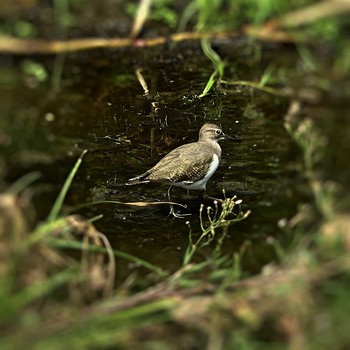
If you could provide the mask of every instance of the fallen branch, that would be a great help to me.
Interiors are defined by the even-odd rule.
[[[307,41],[306,37],[295,32],[295,29],[315,22],[322,19],[345,14],[350,11],[350,0],[326,0],[290,12],[283,16],[271,20],[259,27],[248,25],[238,32],[186,32],[146,39],[135,39],[141,30],[149,9],[150,1],[143,0],[141,4],[139,15],[135,21],[134,26],[128,38],[94,38],[76,39],[64,41],[55,40],[51,41],[36,39],[22,39],[4,36],[0,37],[0,52],[19,54],[51,54],[103,48],[146,47],[158,46],[164,44],[169,41],[178,42],[189,40],[231,38],[244,35],[251,36],[262,41],[290,43],[301,42]],[[286,28],[294,28],[293,36],[288,32]]]
[[[65,52],[71,52],[103,48],[147,47],[150,47],[162,45],[169,41],[176,42],[180,42],[188,40],[209,39],[226,39],[252,34],[258,39],[276,42],[294,42],[294,40],[287,32],[279,31],[275,33],[270,31],[266,33],[260,29],[248,27],[242,32],[186,32],[173,34],[169,36],[162,36],[154,38],[144,39],[120,38],[89,38],[68,40],[64,41],[56,40],[51,41],[38,39],[22,39],[4,36],[0,37],[0,52],[18,54],[55,54]]]

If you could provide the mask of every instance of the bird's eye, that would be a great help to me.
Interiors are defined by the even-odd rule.
[[[218,137],[221,133],[221,130],[217,129],[216,128],[215,133]]]

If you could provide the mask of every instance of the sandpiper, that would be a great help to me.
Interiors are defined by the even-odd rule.
[[[136,177],[129,179],[127,185],[131,185],[144,183],[155,182],[167,184],[170,186],[168,190],[168,200],[171,202],[170,196],[172,187],[175,186],[190,190],[203,190],[206,194],[206,185],[208,181],[217,169],[221,159],[221,148],[218,141],[228,138],[238,142],[241,140],[224,134],[219,126],[207,123],[202,126],[199,132],[199,137],[198,141],[180,146],[170,152],[153,167],[144,173]],[[180,217],[185,216],[175,213],[172,203],[170,206],[170,213],[175,217]]]

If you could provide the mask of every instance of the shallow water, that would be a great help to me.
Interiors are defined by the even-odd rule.
[[[20,61],[10,61],[7,68],[10,78],[1,98],[6,106],[4,125],[4,173],[9,183],[21,175],[36,170],[42,171],[42,177],[34,187],[37,216],[44,218],[56,194],[82,149],[89,149],[66,201],[69,206],[96,200],[139,201],[166,201],[167,186],[156,184],[125,186],[127,179],[144,172],[172,149],[184,143],[197,141],[199,128],[206,122],[221,124],[225,133],[240,136],[242,143],[222,141],[222,163],[207,185],[208,194],[223,199],[222,189],[226,190],[226,196],[236,196],[243,201],[243,209],[253,211],[246,221],[231,226],[223,248],[228,254],[238,251],[245,241],[250,243],[242,261],[245,274],[254,273],[276,258],[267,237],[273,236],[283,245],[288,239],[278,225],[281,220],[294,216],[298,204],[306,195],[302,192],[304,181],[298,172],[300,165],[299,152],[282,125],[288,101],[263,93],[240,89],[235,91],[214,93],[200,100],[194,96],[201,93],[212,70],[211,64],[202,54],[197,44],[187,44],[174,49],[154,49],[150,51],[103,52],[83,53],[65,58],[61,91],[54,93],[50,88],[49,82],[37,84],[20,72]],[[96,222],[96,227],[108,237],[114,248],[142,258],[169,271],[177,269],[181,264],[188,241],[189,230],[186,221],[190,221],[195,236],[200,233],[198,214],[201,201],[199,193],[193,192],[189,198],[184,190],[175,189],[173,200],[189,205],[192,215],[183,220],[168,217],[169,206],[156,206],[141,208],[104,204],[80,211],[86,218],[103,213],[103,218]],[[245,43],[221,44],[216,49],[228,60],[227,77],[257,81],[273,58],[276,65],[287,67],[294,65],[295,57],[285,47],[285,55],[276,55],[280,47],[265,48],[262,60],[256,61]],[[135,75],[136,68],[141,68],[150,89],[150,96],[146,97]],[[118,265],[120,281],[135,269],[135,265],[121,261]],[[55,62],[52,58],[46,57],[40,61],[50,70]],[[210,254],[209,248],[204,254]]]

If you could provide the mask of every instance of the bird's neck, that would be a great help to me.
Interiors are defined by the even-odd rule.
[[[216,153],[220,160],[222,151],[220,146],[218,142],[217,141],[205,139],[206,140],[200,140],[197,142],[202,143],[203,143],[211,147],[215,153]]]

